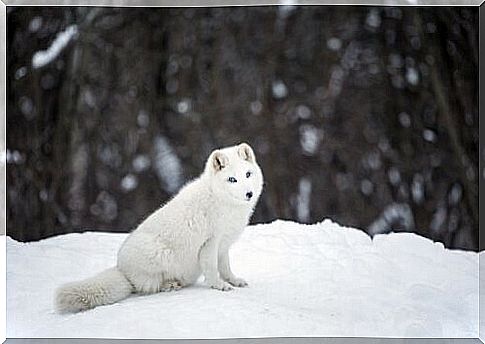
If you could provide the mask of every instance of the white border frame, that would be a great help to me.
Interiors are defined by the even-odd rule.
[[[297,5],[337,5],[372,6],[469,6],[478,7],[484,4],[485,0],[424,0],[325,0],[321,1],[313,0],[267,0],[263,1],[253,0],[244,1],[240,0],[90,0],[0,0],[0,86],[0,147],[0,154],[6,151],[6,96],[6,74],[7,10],[7,6],[88,6],[111,7],[221,7],[246,6]],[[327,342],[334,343],[377,343],[382,344],[390,342],[399,343],[476,343],[485,342],[480,338],[467,338],[443,339],[425,338],[419,339],[399,338],[334,338],[324,337],[310,338],[275,338],[214,340],[220,343],[239,343],[243,341],[247,343],[291,343],[295,342],[302,343],[310,342],[315,343]],[[0,209],[5,217],[0,218],[0,276],[6,276],[6,194],[0,194]],[[80,342],[101,343],[116,343],[120,340],[100,339],[45,339],[9,339],[8,342],[27,343],[41,342],[46,344],[54,342],[59,343],[76,343]],[[0,338],[3,343],[6,339],[6,279],[0,278]],[[167,340],[150,340],[150,342],[171,343],[209,343],[213,340],[186,340],[181,341]],[[0,167],[0,183],[4,184],[6,192],[6,160]],[[142,340],[124,340],[125,343],[140,343]],[[479,334],[482,334],[482,330],[479,325]]]

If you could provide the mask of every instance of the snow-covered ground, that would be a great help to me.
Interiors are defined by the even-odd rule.
[[[225,292],[209,289],[201,282],[181,291],[131,297],[119,303],[76,314],[57,314],[53,308],[53,290],[62,283],[84,278],[115,264],[116,252],[126,235],[91,232],[59,236],[33,243],[19,243],[7,237],[7,337],[188,338],[291,336],[478,337],[478,253],[444,249],[443,245],[413,234],[401,233],[375,236],[373,240],[360,230],[342,227],[326,219],[321,224],[305,225],[283,221],[248,227],[231,252],[234,272],[249,281],[249,287]]]

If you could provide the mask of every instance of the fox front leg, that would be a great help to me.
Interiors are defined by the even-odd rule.
[[[199,255],[199,263],[203,274],[205,278],[205,283],[212,288],[220,290],[225,291],[231,290],[232,288],[229,284],[222,280],[219,276],[217,265],[218,261],[218,241],[214,238],[209,238],[203,245],[200,250]]]
[[[229,254],[228,253],[231,242],[228,242],[228,239],[223,238],[220,243],[218,255],[218,267],[221,278],[236,287],[245,287],[249,285],[244,279],[236,277],[232,272],[230,266]]]

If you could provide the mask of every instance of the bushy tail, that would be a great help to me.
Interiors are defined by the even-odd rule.
[[[64,285],[57,289],[55,297],[56,308],[61,312],[77,312],[93,308],[100,305],[111,304],[121,300],[129,296],[132,291],[132,286],[123,274],[115,267],[104,271],[93,277],[85,280]]]

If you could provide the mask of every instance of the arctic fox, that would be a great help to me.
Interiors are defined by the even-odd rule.
[[[246,287],[247,282],[233,274],[230,267],[228,251],[248,223],[263,187],[263,177],[262,172],[256,161],[254,152],[248,144],[242,143],[236,146],[215,150],[210,154],[203,172],[200,176],[183,187],[175,197],[143,221],[125,240],[118,253],[117,265],[89,279],[64,285],[56,291],[55,300],[57,309],[62,312],[76,312],[119,301],[129,296],[132,292],[146,294],[179,289],[194,283],[203,273],[207,285],[212,288],[224,291],[232,289],[231,285],[238,287]]]

